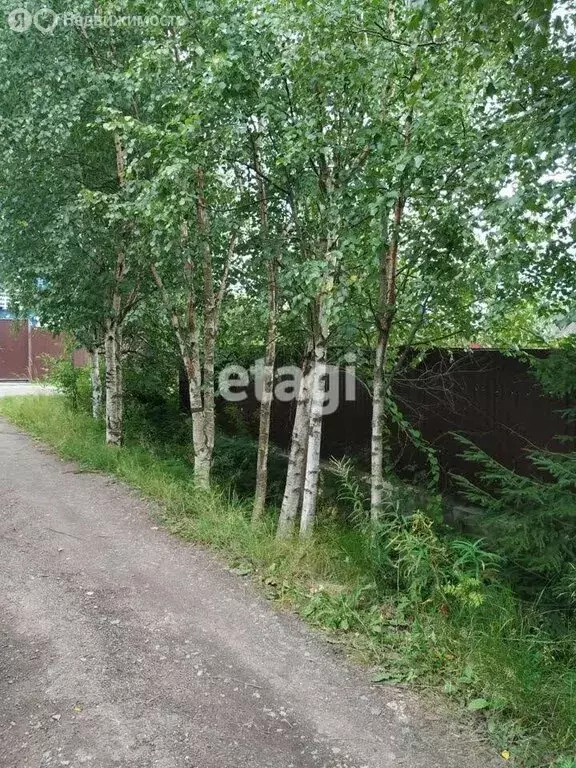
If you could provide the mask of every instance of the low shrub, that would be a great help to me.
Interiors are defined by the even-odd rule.
[[[88,367],[79,367],[74,365],[71,356],[57,358],[46,355],[42,359],[46,369],[46,380],[61,392],[70,408],[75,411],[84,411],[88,412],[91,408],[91,393],[90,372]]]

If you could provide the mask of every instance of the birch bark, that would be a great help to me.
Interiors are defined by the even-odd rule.
[[[207,461],[209,465],[202,470],[209,473],[214,444],[215,424],[215,355],[216,333],[216,300],[214,286],[212,259],[212,251],[209,239],[209,223],[204,190],[205,182],[203,169],[199,168],[196,175],[197,189],[197,225],[201,240],[202,256],[203,302],[203,373],[200,384],[203,407],[201,425],[204,436],[204,444],[201,449],[201,460],[203,465]]]
[[[390,335],[396,309],[396,291],[399,238],[405,204],[404,180],[401,178],[400,189],[394,205],[392,230],[388,247],[384,247],[381,251],[378,308],[376,317],[378,333],[373,370],[373,402],[371,426],[371,499],[370,513],[372,522],[376,522],[382,514],[383,507],[384,475],[384,434],[385,403],[390,383],[389,378],[386,374],[386,367]],[[412,121],[412,111],[406,119],[404,130],[404,144],[406,148],[410,141]]]
[[[197,173],[198,194],[197,199],[196,222],[202,242],[202,281],[204,306],[203,323],[203,336],[199,324],[199,312],[194,279],[195,265],[189,256],[184,257],[183,270],[187,291],[185,315],[184,319],[172,300],[155,265],[151,262],[150,267],[155,282],[160,292],[177,340],[187,378],[192,426],[192,439],[194,451],[194,475],[196,484],[203,488],[209,488],[215,433],[215,409],[214,372],[215,346],[221,308],[227,284],[230,263],[235,250],[237,238],[234,233],[229,242],[218,292],[215,292],[211,249],[209,241],[209,225],[204,194],[204,175],[200,169]],[[181,226],[181,243],[183,247],[187,246],[189,237],[188,222],[184,221]]]
[[[120,287],[126,272],[125,256],[123,247],[119,247],[117,252],[110,314],[106,321],[105,339],[106,393],[105,401],[106,417],[106,443],[110,445],[121,446],[123,437],[123,386],[122,363],[122,298]],[[125,184],[126,162],[122,141],[119,135],[115,134],[114,139],[116,158],[116,169],[119,188],[122,190]]]
[[[289,459],[286,482],[277,531],[277,538],[286,538],[292,534],[296,517],[300,508],[302,497],[304,482],[308,441],[308,435],[310,412],[310,393],[312,370],[311,347],[309,347],[306,352],[302,366],[294,423],[292,433]]]
[[[92,414],[93,418],[97,420],[101,419],[102,393],[102,388],[100,374],[100,356],[99,347],[95,346],[90,353],[90,368],[91,390]]]
[[[318,339],[315,346],[311,382],[309,422],[308,427],[308,443],[300,525],[300,537],[305,538],[311,535],[313,529],[316,513],[320,467],[320,455],[325,388],[325,379],[327,356],[326,336],[323,332]],[[321,307],[320,312],[324,312]]]
[[[123,396],[122,363],[121,359],[122,351],[122,337],[121,326],[115,318],[108,318],[106,322],[105,341],[105,354],[106,374],[105,378],[106,394],[105,400],[106,410],[106,444],[116,446],[121,446],[123,437]]]
[[[268,464],[270,426],[274,384],[274,373],[276,356],[277,314],[277,286],[276,259],[270,248],[268,226],[268,204],[266,187],[262,173],[257,136],[252,136],[253,165],[257,176],[260,222],[260,234],[262,253],[266,260],[267,274],[267,329],[262,388],[262,397],[260,407],[255,497],[252,516],[254,522],[261,518],[265,508],[267,492]]]

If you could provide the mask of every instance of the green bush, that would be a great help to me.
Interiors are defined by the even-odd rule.
[[[71,356],[59,358],[44,356],[43,361],[47,369],[46,379],[62,393],[68,406],[75,411],[91,411],[91,384],[89,367],[79,367],[74,365]]]
[[[525,597],[539,596],[540,602],[560,610],[576,608],[574,584],[574,564],[576,560],[576,451],[563,454],[535,450],[529,454],[535,469],[541,472],[542,479],[521,476],[503,466],[466,441],[465,457],[480,466],[479,482],[475,484],[463,478],[456,478],[469,501],[482,508],[481,525],[493,548],[506,558],[508,576]]]
[[[538,599],[540,607],[546,610],[550,620],[571,621],[576,605],[576,448],[573,438],[562,438],[568,449],[564,453],[535,449],[528,454],[534,468],[533,477],[522,476],[505,467],[467,440],[459,436],[464,448],[463,456],[480,468],[476,484],[461,477],[456,478],[466,497],[484,511],[479,522],[492,548],[505,558],[509,580],[525,599]],[[549,395],[572,397],[576,392],[576,345],[573,339],[567,342],[564,348],[553,350],[547,358],[533,361],[533,368],[540,384]],[[563,415],[571,423],[576,420],[576,412],[568,408]]]
[[[415,612],[421,611],[430,603],[437,607],[446,608],[449,603],[458,601],[476,608],[485,601],[485,583],[496,575],[499,562],[498,556],[485,550],[481,540],[474,541],[461,538],[441,537],[435,529],[434,521],[420,511],[408,517],[396,515],[383,520],[372,535],[377,538],[377,545],[383,548],[395,573],[395,580],[398,590],[410,599]]]

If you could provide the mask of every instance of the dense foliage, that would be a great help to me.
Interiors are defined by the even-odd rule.
[[[36,312],[46,326],[72,332],[88,348],[105,352],[107,441],[122,443],[123,364],[132,353],[140,354],[143,338],[167,332],[189,378],[196,482],[208,484],[214,443],[215,364],[239,350],[267,359],[265,372],[274,369],[277,342],[307,361],[311,373],[301,395],[308,450],[300,450],[297,427],[281,520],[292,524],[303,496],[302,533],[307,535],[314,521],[323,365],[362,348],[361,360],[374,394],[372,438],[372,514],[382,512],[385,428],[390,380],[400,363],[396,350],[407,343],[417,347],[485,341],[516,344],[533,340],[549,326],[547,319],[571,309],[574,249],[570,246],[574,189],[570,155],[574,145],[574,9],[559,0],[482,3],[471,0],[280,2],[261,0],[154,4],[112,0],[97,7],[101,17],[155,19],[154,23],[90,24],[90,6],[57,3],[56,14],[72,11],[88,20],[42,30],[42,14],[23,32],[4,27],[0,35],[1,110],[1,271],[17,309]],[[265,501],[271,377],[266,373],[262,406],[257,515]],[[298,467],[304,454],[311,466]]]
[[[502,465],[464,440],[467,447],[464,455],[480,468],[477,484],[459,477],[460,486],[469,499],[482,510],[481,525],[490,542],[490,546],[504,556],[508,572],[517,588],[527,597],[537,598],[552,620],[561,618],[564,623],[572,621],[576,607],[576,447],[573,436],[565,436],[563,450],[531,450],[528,455],[535,469],[531,477],[520,475]],[[575,393],[576,369],[573,340],[567,340],[561,347],[553,351],[547,358],[533,360],[534,373],[547,394],[568,398]],[[575,418],[574,409],[565,409],[563,415],[573,425]]]
[[[93,423],[85,439],[61,411],[76,454],[97,452],[96,463],[123,473],[132,454],[138,467],[159,464],[174,481],[181,511],[216,480],[238,495],[255,497],[251,516],[258,545],[276,553],[293,544],[309,558],[314,544],[286,542],[298,524],[301,538],[327,537],[329,555],[344,548],[354,567],[345,573],[346,588],[305,601],[309,617],[346,631],[365,623],[377,648],[403,643],[400,679],[453,665],[450,687],[478,692],[473,709],[494,711],[519,728],[508,736],[514,746],[529,732],[542,761],[551,760],[550,737],[565,755],[573,738],[571,684],[562,689],[556,710],[563,726],[538,741],[539,720],[531,699],[510,679],[496,686],[488,667],[506,655],[494,635],[516,645],[507,675],[534,687],[550,720],[554,687],[573,658],[570,635],[552,636],[546,619],[518,601],[507,578],[527,596],[542,588],[555,607],[574,602],[574,455],[533,454],[542,481],[516,477],[470,447],[470,457],[481,462],[488,487],[467,489],[485,507],[488,544],[455,537],[437,521],[438,503],[420,508],[393,501],[385,490],[387,425],[402,418],[390,395],[392,379],[406,362],[404,350],[479,343],[510,347],[544,342],[559,316],[571,317],[575,306],[576,9],[568,0],[201,0],[177,1],[105,0],[97,5],[100,16],[151,19],[154,23],[42,25],[42,13],[26,30],[0,29],[0,280],[9,289],[15,313],[34,312],[46,327],[69,333],[91,352],[91,377],[60,363],[52,371],[74,409],[82,411],[91,388]],[[321,486],[320,459],[326,364],[342,362],[350,352],[373,399],[370,490],[358,492],[345,470],[333,473],[345,491]],[[261,381],[258,441],[216,435],[218,373],[224,365],[248,362]],[[285,458],[268,446],[275,369],[301,361],[290,454]],[[556,394],[573,391],[572,350],[537,367],[542,383]],[[90,3],[57,1],[55,13],[94,14]],[[177,402],[178,378],[185,389],[190,418],[183,423]],[[234,510],[233,529],[248,538],[245,510]],[[102,380],[105,392],[105,445],[99,448]],[[177,526],[202,531],[202,515],[192,524],[186,511]],[[217,543],[226,533],[210,518]],[[222,418],[234,423],[234,409],[223,407]],[[399,642],[393,626],[412,629]],[[441,659],[432,646],[443,636]]]

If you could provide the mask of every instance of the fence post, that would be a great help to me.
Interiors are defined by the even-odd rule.
[[[31,323],[29,318],[27,318],[27,332],[28,336],[27,338],[28,360],[28,380],[32,382],[33,376],[33,353],[32,342]]]

